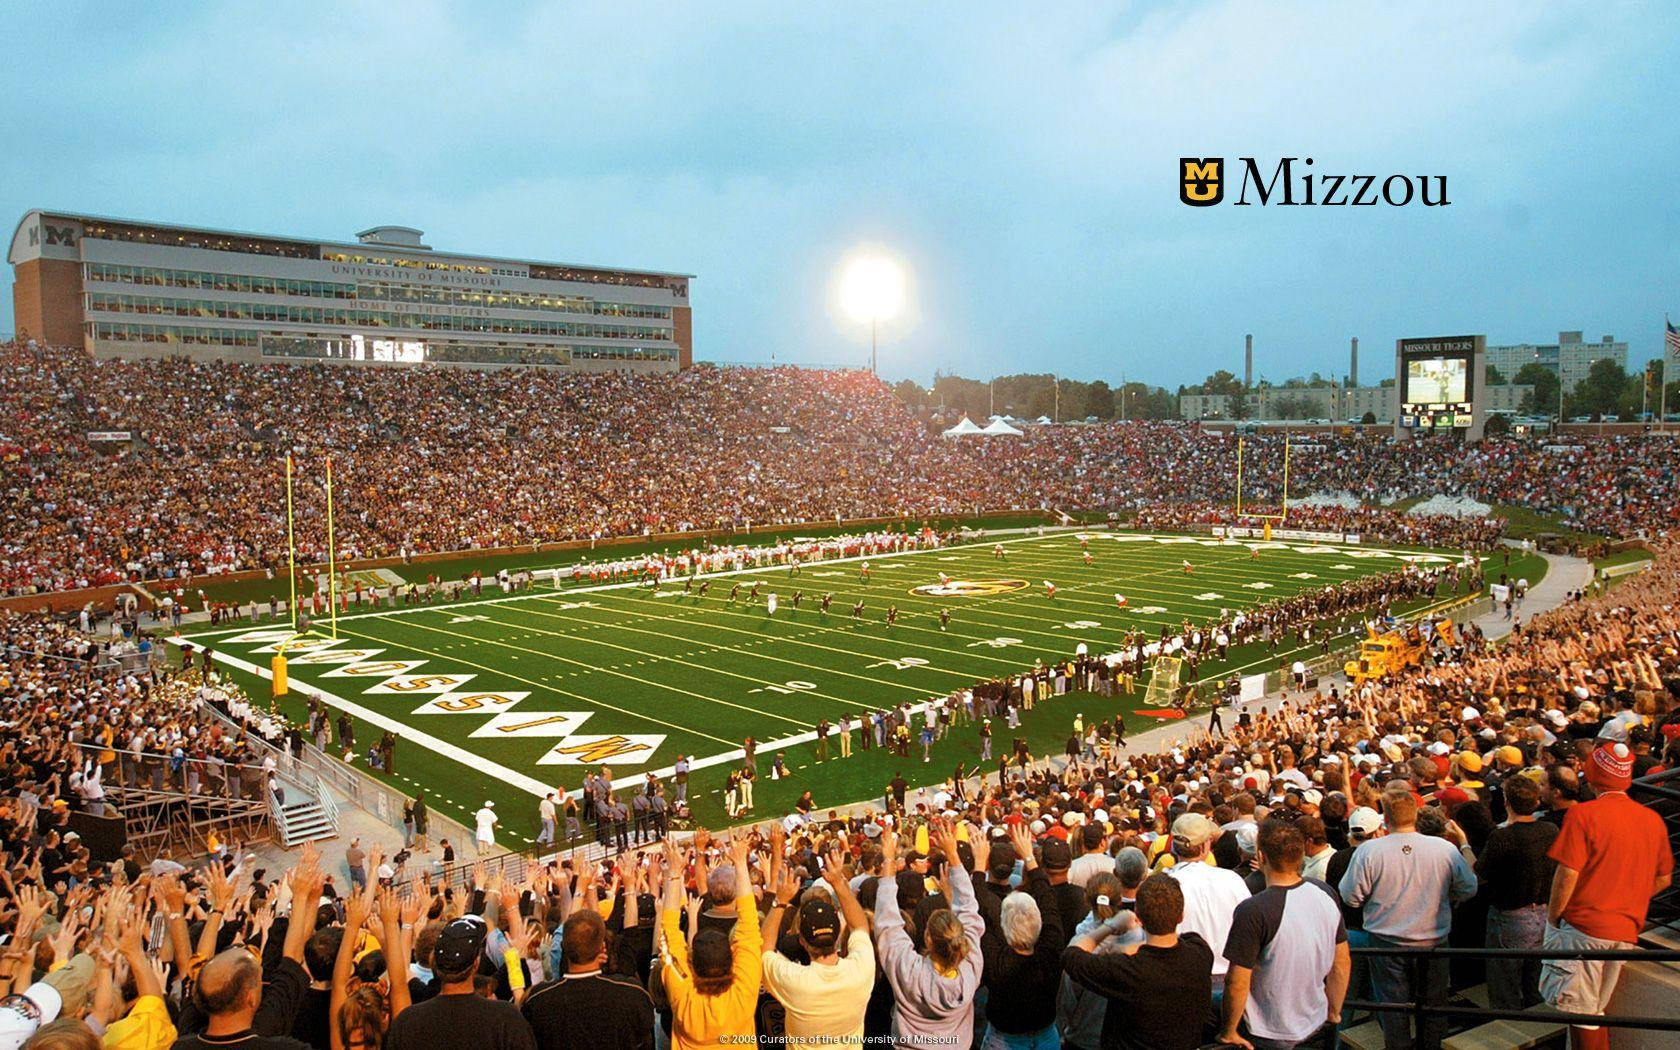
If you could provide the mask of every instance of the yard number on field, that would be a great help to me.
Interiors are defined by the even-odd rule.
[[[911,656],[900,658],[889,658],[879,662],[867,665],[867,668],[890,666],[897,670],[904,670],[928,665],[929,661],[923,658]]]
[[[802,691],[814,690],[816,687],[814,683],[797,680],[791,680],[781,684],[772,684],[749,690],[749,693],[770,692],[781,694],[787,694]]]

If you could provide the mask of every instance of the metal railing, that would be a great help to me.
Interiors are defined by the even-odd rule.
[[[1680,766],[1638,778],[1630,786],[1628,796],[1647,805],[1662,818],[1676,859],[1680,861]],[[1680,888],[1672,884],[1652,898],[1647,919],[1647,928],[1680,931]]]
[[[1347,1000],[1342,1012],[1407,1013],[1414,1032],[1422,1034],[1427,1017],[1462,1018],[1479,1023],[1496,1020],[1680,1032],[1680,1017],[1661,1017],[1614,1014],[1585,1014],[1540,1008],[1514,1009],[1479,1006],[1468,1007],[1429,1002],[1422,998],[1404,1002],[1381,1002],[1369,1000]],[[1613,961],[1680,964],[1680,951],[1632,949],[1622,950],[1578,950],[1372,946],[1351,948],[1352,955],[1370,958],[1397,957],[1407,961],[1413,990],[1426,988],[1426,967],[1432,962],[1444,963],[1452,958],[1545,960]]]
[[[333,793],[391,826],[400,828],[402,811],[409,801],[405,793],[384,783],[304,740],[296,753],[275,745],[248,731],[246,727],[211,703],[206,707],[225,723],[245,736],[260,752],[273,756],[278,767],[302,782],[313,782],[322,797],[323,806],[332,805],[336,821],[338,802]],[[429,813],[429,823],[443,826],[430,832],[429,837],[435,841],[442,837],[454,838],[464,844],[472,841],[472,831],[463,824],[434,812]]]
[[[338,824],[338,805],[332,794],[330,787],[323,778],[317,774],[315,778],[317,789],[316,795],[324,816],[336,828]]]

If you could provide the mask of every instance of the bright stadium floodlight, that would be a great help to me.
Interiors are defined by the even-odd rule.
[[[896,261],[883,255],[858,255],[847,263],[842,273],[839,288],[840,305],[853,320],[869,322],[871,329],[871,371],[876,373],[877,327],[879,322],[893,318],[903,307],[905,296],[905,277],[903,269]]]

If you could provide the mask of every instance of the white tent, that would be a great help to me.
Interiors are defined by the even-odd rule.
[[[1049,416],[1041,415],[1038,419],[1034,421],[1036,425],[1053,425],[1053,421]]]
[[[1023,432],[1000,418],[994,420],[987,426],[979,431],[980,433],[991,436],[1022,436]]]
[[[943,437],[952,438],[979,435],[987,432],[975,424],[966,415],[961,418],[959,423],[943,431]]]

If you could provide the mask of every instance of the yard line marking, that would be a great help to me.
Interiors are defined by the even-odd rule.
[[[463,634],[420,622],[415,620],[410,626],[462,638],[477,643],[496,646],[535,655],[569,664],[573,664],[594,671],[599,671],[656,688],[663,689],[709,702],[759,714],[797,726],[808,726],[814,724],[804,722],[771,712],[723,700],[676,686],[664,684],[619,671],[613,671],[566,657],[510,644],[498,640],[479,638],[475,636]],[[748,679],[760,685],[771,684],[755,679]],[[628,714],[636,713],[614,708]],[[401,645],[401,642],[392,642],[393,645]],[[372,636],[360,635],[371,640]],[[485,669],[503,673],[491,668]],[[747,676],[735,675],[733,676],[746,678]],[[447,659],[458,659],[453,656]],[[530,681],[527,679],[519,679],[523,681]],[[600,703],[592,700],[588,702]],[[637,717],[646,717],[641,714]],[[474,664],[471,666],[484,666]],[[565,695],[576,696],[569,693]],[[541,688],[553,688],[545,686]],[[671,723],[660,723],[667,725]],[[673,727],[681,729],[684,727]],[[658,719],[649,719],[654,721]]]
[[[324,701],[387,731],[465,766],[492,774],[508,784],[542,798],[553,788],[539,780],[500,765],[492,760],[435,737],[413,726],[335,695],[322,688],[297,680],[291,680],[289,688]],[[214,659],[237,669],[271,679],[272,674],[268,669],[216,650],[212,655]]]
[[[617,706],[595,698],[585,696],[512,673],[504,668],[490,666],[460,657],[445,657],[416,645],[397,641],[386,641],[388,645],[403,648],[441,660],[452,660],[498,675],[574,700],[654,723],[681,732],[704,737],[728,745],[731,741],[700,730],[668,722],[648,714]],[[376,636],[341,629],[345,633],[371,640],[378,640]]]
[[[454,610],[484,604],[502,604],[561,594],[578,595],[645,587],[645,582],[631,581],[581,586],[557,591],[546,587],[541,594],[534,591],[489,598],[467,598],[435,604],[407,606],[340,615],[337,622],[367,618],[387,618],[443,609]],[[1123,536],[1143,550],[1153,549],[1149,544],[1162,545],[1168,540],[1196,542],[1199,537],[1182,537],[1162,532],[1116,532],[1084,526],[1051,527],[1042,534],[1014,534],[1007,542],[1025,544],[1065,538],[1086,532],[1094,536]],[[910,550],[840,557],[805,564],[811,566],[850,563],[873,559],[879,562],[917,556],[934,552],[989,550],[996,536],[990,539]],[[1367,558],[1428,553],[1428,549],[1378,548],[1343,543],[1334,545],[1318,545],[1346,556]],[[695,578],[720,578],[786,570],[787,565],[766,565],[696,574]],[[251,631],[251,623],[210,631],[195,631],[187,638],[206,638]],[[1245,542],[1217,545],[1247,549]],[[1016,563],[1002,562],[1003,570]]]

